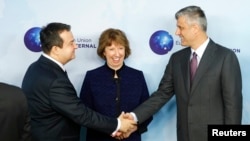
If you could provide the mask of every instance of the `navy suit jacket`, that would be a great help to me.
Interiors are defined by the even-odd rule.
[[[108,67],[107,62],[106,64],[95,69],[87,71],[82,87],[80,94],[80,97],[85,104],[89,107],[94,110],[110,117],[117,117],[122,111],[127,112],[131,111],[143,102],[149,97],[149,94],[145,79],[142,71],[129,67],[124,64],[120,69],[116,71]],[[87,131],[87,141],[100,141],[98,140],[107,141],[112,141],[116,140],[116,139],[106,134],[101,133],[95,130],[89,129]],[[147,131],[147,127],[153,118],[151,117],[139,126],[137,132],[132,133],[129,138],[126,139],[126,141],[141,141],[141,133]],[[118,79],[114,79],[115,72],[118,76]]]
[[[26,95],[28,100],[28,104],[30,109],[31,115],[31,125],[33,140],[36,141],[79,141],[80,131],[81,126],[92,128],[105,133],[110,134],[116,129],[117,125],[117,118],[110,118],[97,113],[91,110],[84,105],[78,97],[74,88],[67,75],[56,63],[45,57],[41,56],[37,61],[30,65],[23,79],[22,88]]]
[[[241,72],[238,60],[235,54],[232,50],[221,46],[210,40],[210,41],[201,59],[193,81],[192,87],[190,87],[190,70],[189,66],[191,51],[189,47],[172,54],[157,91],[153,93],[147,101],[137,108],[134,111],[138,118],[139,122],[143,122],[149,117],[156,112],[174,95],[176,96],[177,108],[177,135],[178,141],[207,141],[207,124],[241,124],[242,114],[242,83]]]

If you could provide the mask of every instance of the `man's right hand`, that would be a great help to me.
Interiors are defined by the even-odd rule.
[[[135,121],[130,119],[126,117],[124,112],[122,112],[119,117],[119,118],[121,122],[121,126],[119,130],[120,131],[126,133],[126,132],[130,132],[131,130],[134,131],[137,127],[137,125]]]

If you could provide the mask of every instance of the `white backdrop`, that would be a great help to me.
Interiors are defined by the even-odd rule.
[[[40,56],[42,52],[33,52],[26,48],[24,41],[24,36],[27,31],[34,27],[40,27],[50,22],[61,22],[70,24],[78,44],[86,45],[97,46],[100,33],[108,27],[117,28],[124,30],[130,41],[132,51],[132,55],[126,60],[126,64],[138,69],[143,70],[148,86],[150,93],[157,89],[160,80],[171,53],[183,48],[177,44],[179,38],[174,35],[176,27],[176,22],[174,18],[175,12],[184,7],[190,5],[198,5],[202,7],[207,15],[208,23],[208,35],[215,41],[235,51],[239,59],[241,67],[243,79],[243,124],[250,124],[250,98],[249,94],[250,90],[249,84],[250,79],[249,75],[250,69],[249,45],[250,31],[250,14],[248,9],[250,4],[249,0],[240,0],[242,1],[231,0],[172,0],[94,0],[0,0],[0,81],[20,86],[24,74],[28,66]],[[154,115],[154,119],[150,125],[147,133],[143,134],[143,141],[159,140],[164,141],[176,141],[176,111],[175,98],[165,105],[159,112]],[[79,91],[86,71],[94,68],[103,64],[103,62],[96,54],[96,48],[79,48],[76,52],[77,58],[66,65],[70,78],[78,93]],[[164,30],[168,32],[172,35],[174,42],[173,50],[163,55],[158,55],[152,51],[149,45],[149,40],[151,35],[158,30]]]

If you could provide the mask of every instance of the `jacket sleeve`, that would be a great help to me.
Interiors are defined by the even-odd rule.
[[[223,90],[222,91],[224,101],[225,113],[225,124],[241,124],[242,114],[242,80],[240,66],[237,58],[234,52],[230,51],[231,52],[226,55],[222,68],[222,77],[221,75],[222,86]]]
[[[156,91],[145,101],[139,106],[132,111],[133,112],[134,112],[138,119],[139,124],[143,123],[145,121],[150,118],[154,114],[159,111],[161,107],[165,105],[172,97],[174,94],[173,78],[172,71],[172,61],[171,57],[169,62],[168,65],[167,65],[163,76],[158,87],[157,91]]]
[[[142,83],[142,92],[140,100],[140,103],[142,103],[148,99],[149,97],[149,93],[145,78],[144,79],[144,75],[142,71],[140,73],[140,79],[142,80],[140,80]],[[138,132],[141,134],[147,131],[147,127],[153,119],[153,116],[150,116],[147,120],[142,123],[141,122],[138,126]]]
[[[100,114],[92,110],[85,106],[77,95],[75,90],[69,79],[56,79],[53,83],[51,87],[50,96],[50,102],[53,108],[58,112],[73,120],[75,122],[82,126],[95,129],[105,133],[110,134],[115,131],[116,127],[117,127],[118,121],[116,118],[111,118]]]

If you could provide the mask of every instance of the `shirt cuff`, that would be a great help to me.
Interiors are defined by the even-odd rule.
[[[131,112],[130,113],[133,117],[135,122],[138,122],[138,120],[135,114],[136,113]]]
[[[121,122],[119,118],[117,118],[118,122],[116,130],[113,132],[111,136],[114,137],[116,136],[116,134],[120,128],[121,126]]]

